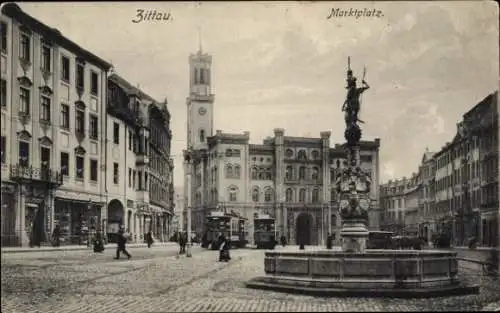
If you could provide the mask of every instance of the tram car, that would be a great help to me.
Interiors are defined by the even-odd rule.
[[[274,218],[267,214],[254,214],[254,239],[257,249],[274,249],[277,243],[277,234],[275,220]]]
[[[219,249],[219,245],[218,238],[219,234],[223,234],[227,238],[231,239],[231,248],[244,248],[248,242],[247,239],[246,223],[247,219],[235,213],[228,213],[217,211],[212,211],[207,216],[205,220],[204,231],[201,246],[204,248],[210,248],[213,250]]]

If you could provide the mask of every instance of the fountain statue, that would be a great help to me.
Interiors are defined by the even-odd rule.
[[[358,117],[360,110],[360,98],[363,92],[369,88],[365,80],[366,68],[365,68],[362,82],[363,86],[358,88],[356,84],[356,79],[350,67],[350,58],[348,58],[347,85],[348,90],[346,99],[342,107],[342,111],[345,112],[345,117],[346,129],[344,134],[346,141],[345,147],[347,159],[346,164],[335,183],[336,191],[340,195],[339,205],[340,215],[342,219],[342,227],[341,234],[342,250],[346,252],[363,252],[366,248],[366,242],[369,234],[366,226],[368,222],[368,212],[370,205],[370,197],[369,197],[371,185],[370,173],[367,173],[361,169],[359,153],[360,149],[359,144],[361,137],[361,130],[358,123],[363,123]]]
[[[371,203],[369,195],[372,185],[370,173],[365,172],[360,165],[360,151],[361,129],[358,123],[365,123],[359,119],[361,94],[370,87],[365,80],[366,68],[363,73],[362,86],[358,88],[348,58],[347,83],[347,96],[342,108],[346,125],[345,138],[346,159],[340,173],[334,182],[338,196],[338,209],[342,219],[341,238],[342,251],[335,251],[327,249],[312,251],[303,250],[291,251],[269,251],[265,253],[264,264],[265,276],[256,277],[245,283],[248,288],[272,290],[294,293],[328,296],[409,297],[413,298],[476,293],[480,290],[478,285],[462,281],[457,277],[458,271],[457,253],[452,251],[426,250],[414,250],[366,249],[369,232],[367,228]]]

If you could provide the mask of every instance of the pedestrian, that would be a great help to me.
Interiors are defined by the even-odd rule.
[[[283,234],[280,238],[281,244],[284,248],[286,245],[286,238]]]
[[[60,228],[58,224],[56,224],[54,228],[52,236],[53,240],[53,246],[55,247],[59,247],[60,245],[60,234],[61,236]]]
[[[331,234],[329,232],[327,235],[326,248],[328,249],[332,249],[333,245],[333,239]]]
[[[178,241],[180,249],[179,254],[183,254],[185,253],[185,249],[184,236],[183,232],[179,232],[178,237]]]
[[[305,247],[303,239],[300,237],[299,238],[299,249],[301,250],[305,250]]]
[[[154,241],[153,240],[153,235],[151,230],[147,232],[146,240],[148,248],[152,248],[151,247]]]
[[[230,256],[229,249],[230,251],[230,243],[229,239],[225,238],[225,237],[222,233],[220,237],[219,236],[219,241],[220,245],[219,246],[219,262],[227,262],[231,259]]]
[[[115,259],[119,259],[120,257],[120,252],[121,252],[126,255],[129,260],[132,256],[127,252],[126,248],[126,244],[128,237],[128,233],[125,232],[125,229],[123,225],[121,225],[117,235],[118,239],[117,244],[116,256]]]
[[[93,251],[97,253],[102,253],[104,250],[104,242],[101,235],[100,231],[97,231],[93,239]]]

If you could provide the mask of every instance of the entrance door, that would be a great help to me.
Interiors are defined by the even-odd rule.
[[[296,224],[296,241],[297,245],[300,245],[301,243],[305,245],[311,245],[312,224],[312,217],[310,214],[306,213],[302,213],[297,217]]]

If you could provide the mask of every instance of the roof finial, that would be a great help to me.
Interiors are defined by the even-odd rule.
[[[199,45],[199,49],[198,51],[201,55],[202,51],[202,45],[201,32],[201,28],[202,27],[198,26],[198,33]]]

